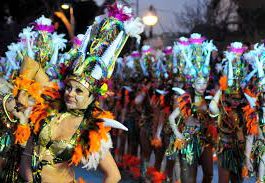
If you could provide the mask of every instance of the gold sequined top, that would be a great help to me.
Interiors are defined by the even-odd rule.
[[[56,125],[60,123],[64,119],[70,116],[70,113],[63,113],[60,117],[56,116],[46,123],[46,124],[42,129],[39,135],[38,144],[39,145],[34,148],[34,152],[38,157],[40,161],[44,160],[48,162],[47,165],[43,166],[41,173],[42,182],[74,182],[74,174],[73,170],[69,166],[69,161],[71,157],[72,151],[73,150],[76,138],[71,137],[69,140],[61,140],[55,139],[55,131]],[[61,163],[54,163],[54,159],[61,155],[63,153],[63,159]],[[75,134],[78,133],[79,129]]]

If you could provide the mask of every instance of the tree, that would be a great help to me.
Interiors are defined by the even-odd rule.
[[[177,25],[179,25],[182,27],[179,27],[185,31],[191,31],[195,26],[206,23],[207,21],[207,10],[210,4],[209,2],[212,0],[196,0],[196,2],[193,2],[192,6],[191,3],[188,3],[184,5],[183,11],[176,13],[175,12],[176,21]]]

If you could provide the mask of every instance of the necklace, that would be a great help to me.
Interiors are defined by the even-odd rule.
[[[68,110],[66,111],[73,115],[79,117],[84,115],[85,111],[84,109],[80,110],[82,109],[71,109],[73,110]]]

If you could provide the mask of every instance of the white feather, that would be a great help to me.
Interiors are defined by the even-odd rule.
[[[125,32],[121,31],[112,43],[104,53],[101,58],[101,60],[104,64],[104,65],[108,67],[109,66],[113,64],[111,62],[112,60],[115,55],[115,53],[119,46],[122,40],[124,33]]]
[[[108,133],[108,140],[105,141],[103,138],[100,143],[100,148],[99,152],[95,152],[91,153],[88,157],[85,158],[84,156],[81,160],[81,162],[84,166],[81,167],[84,168],[88,170],[94,169],[96,170],[99,164],[100,160],[104,159],[105,156],[108,151],[109,153],[109,149],[112,148],[112,143],[110,135]]]
[[[50,64],[55,65],[57,62],[58,58],[58,54],[59,50],[63,50],[66,46],[66,44],[67,40],[62,38],[64,37],[64,34],[59,34],[59,36],[56,32],[52,34],[52,39],[53,49],[53,53],[52,57],[50,61]]]
[[[213,98],[213,96],[212,96],[208,95],[210,96],[205,96],[205,99],[208,100],[212,100]]]
[[[52,42],[53,46],[57,46],[59,50],[63,50],[66,46],[67,40],[63,38],[65,35],[66,34],[57,34],[55,31],[52,35]]]
[[[133,91],[131,87],[129,86],[123,86],[123,89],[124,87],[127,91],[132,92]]]
[[[156,92],[162,95],[165,95],[169,92],[167,91],[156,89]]]
[[[108,126],[114,128],[123,130],[128,131],[128,128],[126,127],[121,123],[115,120],[106,118],[102,118],[103,121],[104,119],[104,126]]]
[[[145,76],[148,76],[147,68],[146,67],[145,62],[143,58],[140,59],[140,64],[142,71]]]
[[[6,59],[7,63],[8,64],[10,64],[8,65],[14,69],[18,69],[19,68],[16,58],[17,54],[16,53],[11,51],[8,51],[4,54],[6,54],[7,60]]]
[[[173,87],[172,90],[176,92],[180,95],[184,95],[182,94],[186,93],[184,90],[178,87]]]
[[[76,36],[78,40],[82,42],[85,36],[84,34],[79,34]]]
[[[257,105],[256,104],[257,99],[248,95],[249,94],[244,93],[245,96],[249,103],[252,109],[253,108]]]
[[[84,59],[86,55],[86,51],[89,40],[90,41],[92,26],[89,26],[86,32],[82,41],[82,43],[79,49],[79,50],[83,56]]]
[[[91,75],[94,79],[99,80],[100,80],[102,76],[102,70],[100,66],[98,65],[97,64],[91,73]]]
[[[236,55],[232,52],[225,51],[224,53],[228,63],[227,67],[228,66],[227,70],[228,68],[227,72],[228,71],[227,75],[228,77],[228,86],[232,86],[233,84],[234,75],[233,72],[233,67],[232,62],[236,57]]]
[[[209,66],[211,54],[212,51],[217,51],[217,50],[216,46],[212,43],[212,39],[211,41],[208,42],[208,41],[203,42],[202,46],[204,50],[203,50],[205,55],[206,55],[205,61],[205,65],[208,66]]]
[[[43,14],[41,17],[35,20],[36,23],[42,25],[48,25],[48,26],[52,24],[52,20],[48,18],[46,18]]]
[[[257,73],[257,69],[252,70],[246,77],[245,77],[243,81],[247,83],[246,84],[248,83],[253,76]]]
[[[135,68],[134,64],[134,60],[132,56],[128,56],[127,58],[126,56],[126,66],[131,69],[134,69]]]
[[[126,34],[127,34],[131,37],[135,37],[136,38],[138,43],[140,43],[140,39],[141,39],[140,35],[144,30],[144,24],[143,24],[141,19],[138,16],[136,19],[132,19],[128,21],[124,22],[124,27]]]

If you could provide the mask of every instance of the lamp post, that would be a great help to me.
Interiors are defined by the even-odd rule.
[[[144,15],[142,19],[145,25],[150,26],[150,28],[149,37],[152,38],[153,36],[153,26],[157,24],[158,20],[158,18],[155,8],[151,5],[150,4],[148,12]]]

